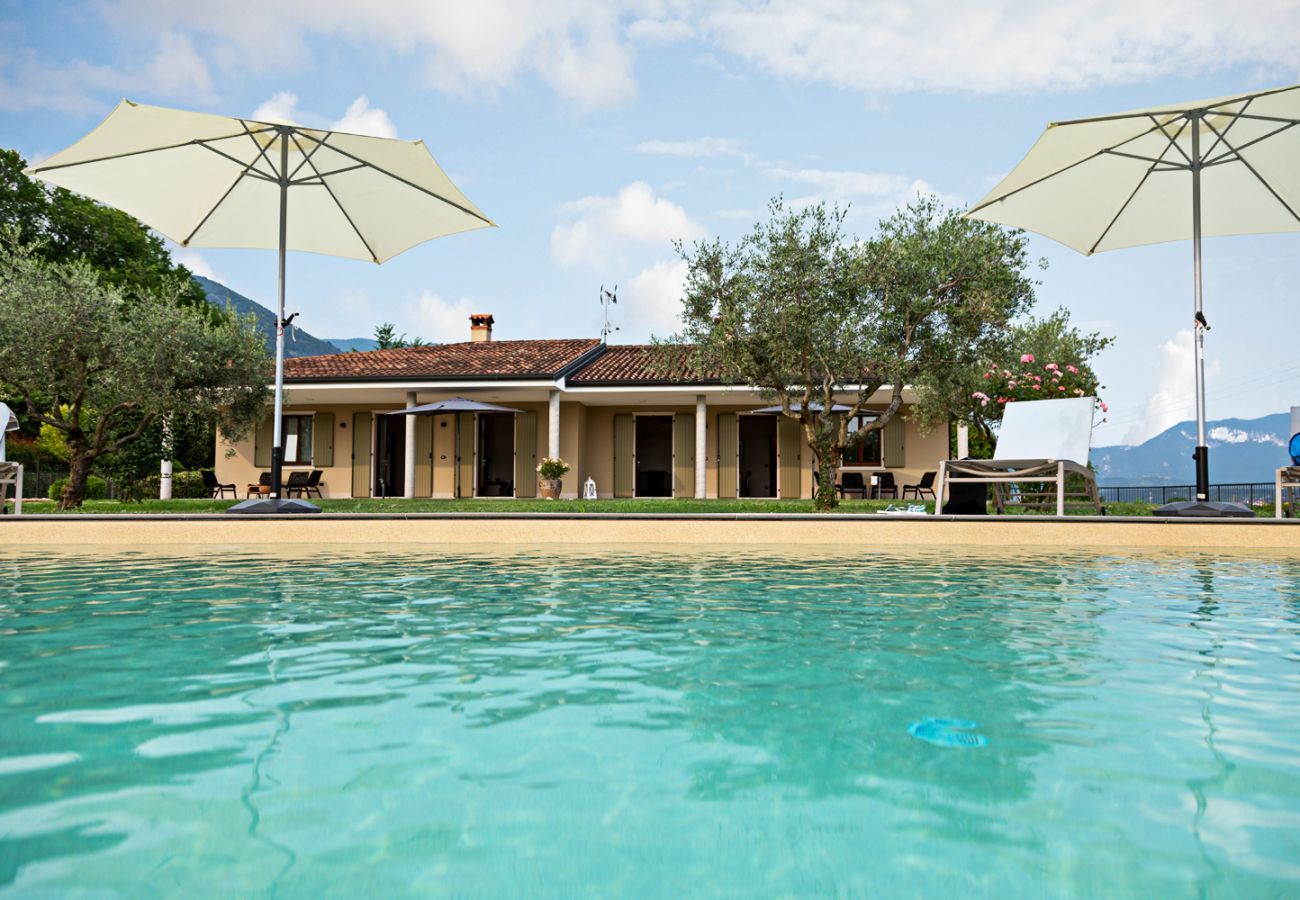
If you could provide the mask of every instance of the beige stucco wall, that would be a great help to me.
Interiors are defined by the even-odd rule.
[[[587,477],[595,479],[600,498],[613,497],[613,421],[616,414],[695,414],[694,401],[633,406],[586,406],[578,402],[561,402],[560,454],[572,468],[563,483],[564,496],[577,497]],[[395,402],[390,406],[341,405],[308,407],[286,406],[286,413],[329,412],[335,415],[335,464],[325,469],[321,488],[325,497],[351,498],[353,413],[398,408],[403,404]],[[891,469],[899,486],[917,482],[924,472],[937,469],[939,461],[948,457],[948,432],[943,426],[923,436],[913,421],[905,423],[906,466]],[[436,416],[433,425],[433,464],[432,497],[453,498],[455,483],[455,426],[451,416]],[[219,435],[216,468],[219,481],[236,484],[241,497],[246,484],[255,483],[264,467],[255,466],[253,437],[234,445],[234,456],[226,458],[227,445]],[[706,418],[706,493],[711,499],[718,496],[717,416],[722,413],[743,413],[754,408],[752,404],[709,406]],[[545,456],[549,442],[549,416],[546,402],[508,403],[515,408],[533,411],[537,420],[537,458]],[[813,455],[805,444],[800,461],[800,497],[812,496]],[[881,467],[854,469],[869,474]],[[285,472],[310,467],[286,467]]]

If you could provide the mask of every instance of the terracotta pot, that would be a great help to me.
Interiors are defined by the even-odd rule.
[[[540,479],[539,486],[541,495],[544,499],[553,500],[558,499],[560,495],[562,487],[562,479]]]

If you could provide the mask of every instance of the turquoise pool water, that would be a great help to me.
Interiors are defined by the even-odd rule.
[[[153,896],[785,896],[1296,896],[1300,884],[1300,560],[1269,556],[1092,554],[1023,561],[1025,552],[827,553],[801,558],[766,549],[661,548],[641,555],[595,549],[576,555],[521,551],[506,558],[358,549],[284,558],[229,547],[204,557],[0,555],[0,889],[24,895]]]

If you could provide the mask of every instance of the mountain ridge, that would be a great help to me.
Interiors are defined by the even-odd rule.
[[[252,314],[256,319],[256,329],[265,336],[269,353],[275,354],[275,314],[261,304],[211,279],[194,274],[193,279],[203,288],[209,302],[222,309],[229,305],[239,315]],[[285,332],[285,357],[331,355],[343,352],[338,346],[314,336],[302,329],[291,325]]]
[[[1207,422],[1207,445],[1210,449],[1210,471],[1213,483],[1256,483],[1273,481],[1276,468],[1291,464],[1286,448],[1290,437],[1290,413],[1282,412],[1252,419],[1228,418]],[[1097,472],[1098,482],[1102,486],[1135,485],[1195,484],[1195,473],[1191,455],[1196,445],[1196,425],[1190,420],[1176,424],[1141,444],[1097,447],[1091,451],[1090,459]]]

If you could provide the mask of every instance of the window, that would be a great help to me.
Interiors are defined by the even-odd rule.
[[[881,466],[881,433],[879,429],[867,435],[862,441],[852,446],[845,452],[842,463],[846,466]],[[859,416],[849,422],[849,434],[851,438],[859,429],[878,418],[873,414]]]
[[[312,415],[285,415],[283,421],[284,465],[309,465],[312,461]]]

